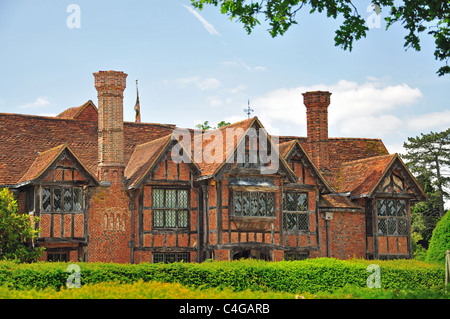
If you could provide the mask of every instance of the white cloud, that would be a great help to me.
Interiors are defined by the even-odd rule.
[[[175,80],[175,82],[181,85],[188,85],[192,84],[197,86],[200,90],[204,91],[207,90],[211,90],[219,88],[222,84],[218,79],[212,78],[207,78],[205,79],[197,76],[193,76],[193,77],[180,78],[180,79]]]
[[[206,20],[196,11],[191,7],[183,4],[180,4],[184,7],[200,21],[202,25],[206,30],[209,34],[214,35],[220,35],[213,25]]]
[[[444,130],[450,127],[450,110],[445,110],[441,112],[434,112],[425,114],[415,117],[411,118],[407,120],[407,125],[409,129],[413,130],[417,130],[421,131],[434,128],[435,131]]]
[[[237,59],[234,61],[222,61],[221,64],[225,66],[241,66],[247,70],[250,71],[265,71],[267,68],[264,66],[257,66],[253,67],[249,65],[242,60],[241,59]]]
[[[20,106],[20,108],[25,108],[23,109],[30,108],[37,108],[46,106],[50,104],[50,102],[47,97],[38,97],[34,102],[28,103]]]
[[[328,111],[330,136],[373,137],[381,137],[391,133],[396,132],[405,127],[403,116],[395,113],[400,107],[404,108],[418,101],[423,96],[419,88],[412,88],[405,84],[393,85],[387,85],[371,77],[367,82],[361,84],[353,81],[341,80],[336,83],[329,85],[322,84],[292,88],[283,88],[275,90],[253,100],[252,104],[264,124],[272,126],[276,122],[279,127],[287,128],[292,126],[296,128],[291,134],[298,135],[302,131],[306,131],[306,111],[301,93],[318,90],[331,92],[331,103]]]
[[[221,82],[218,80],[214,78],[209,78],[197,82],[197,86],[202,90],[210,90],[219,88],[221,86]]]

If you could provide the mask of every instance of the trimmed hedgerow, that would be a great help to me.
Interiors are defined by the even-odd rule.
[[[82,285],[110,282],[132,283],[141,280],[145,282],[154,281],[170,283],[179,283],[184,286],[198,288],[209,288],[230,289],[234,291],[273,291],[293,293],[310,292],[332,292],[344,287],[366,287],[368,275],[367,268],[370,264],[379,264],[381,271],[381,288],[388,289],[416,290],[433,288],[442,289],[444,285],[444,266],[409,260],[382,261],[350,260],[345,261],[328,258],[318,258],[300,261],[267,262],[252,260],[245,260],[229,262],[207,262],[200,264],[190,263],[156,264],[144,263],[135,265],[106,263],[77,263],[81,270],[80,276]],[[57,290],[65,286],[69,274],[66,270],[69,263],[53,263],[15,264],[11,262],[0,262],[0,286],[4,285],[10,288],[26,290],[31,288],[38,289],[51,288]]]

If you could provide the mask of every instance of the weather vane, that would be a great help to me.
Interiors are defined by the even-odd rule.
[[[250,118],[250,115],[253,111],[254,113],[254,110],[250,108],[250,102],[248,99],[248,106],[245,110],[244,108],[244,112],[248,115],[248,118]]]

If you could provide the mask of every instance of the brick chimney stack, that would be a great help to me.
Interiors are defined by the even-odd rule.
[[[330,104],[330,99],[331,93],[326,91],[314,91],[312,92],[302,93],[307,111],[307,140],[313,162],[321,170],[325,169],[328,165],[329,160],[328,147],[328,107]]]
[[[117,173],[118,176],[122,176],[124,169],[124,140],[123,117],[123,95],[126,85],[126,80],[127,74],[115,71],[100,71],[94,74],[95,80],[95,87],[98,93],[98,157],[99,167],[98,172],[100,180],[111,181],[113,171]]]

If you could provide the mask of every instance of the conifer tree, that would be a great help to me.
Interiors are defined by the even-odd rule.
[[[415,137],[410,137],[403,145],[407,153],[400,156],[405,160],[407,165],[413,173],[420,176],[426,180],[430,180],[435,188],[439,206],[439,211],[441,218],[445,213],[444,203],[446,198],[450,198],[448,190],[450,185],[450,128],[445,131],[436,133],[432,132]]]

